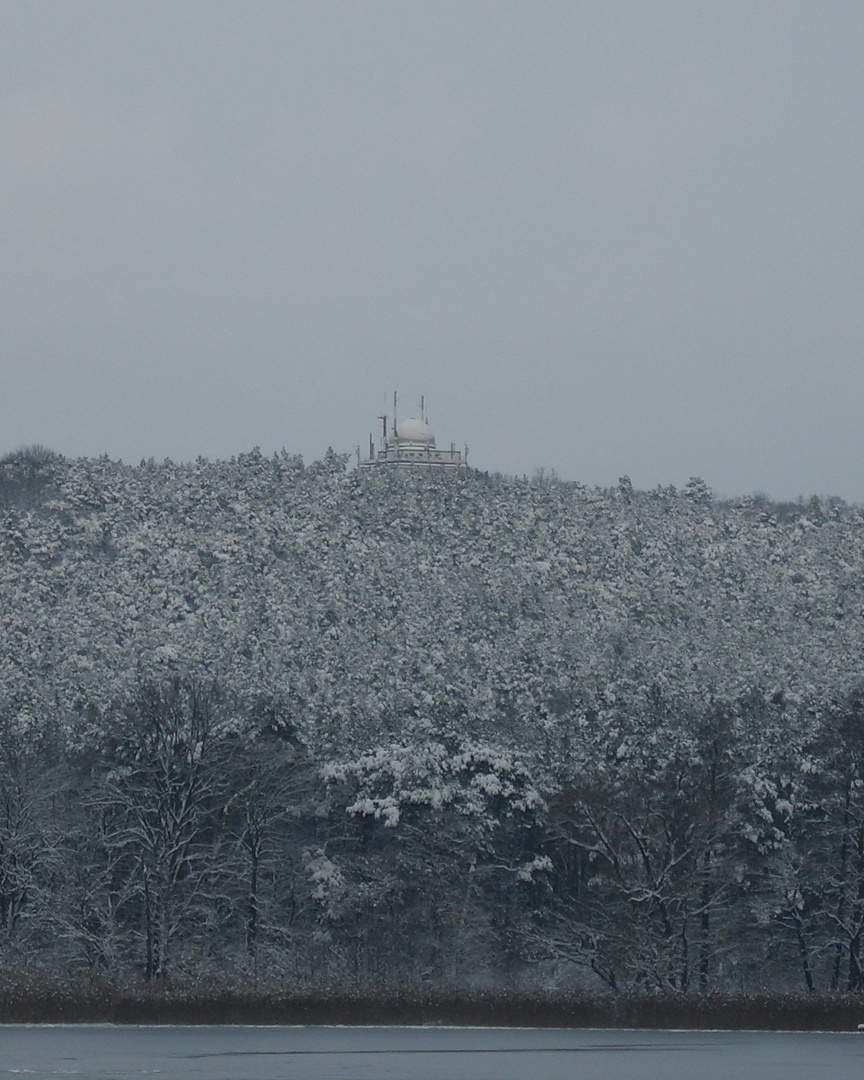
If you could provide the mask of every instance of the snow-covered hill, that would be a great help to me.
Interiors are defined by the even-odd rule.
[[[683,490],[632,491],[626,481],[611,490],[493,477],[477,472],[347,471],[337,456],[307,467],[294,457],[268,459],[253,451],[228,462],[127,466],[107,460],[7,459],[0,472],[8,498],[0,527],[0,689],[5,706],[64,723],[89,705],[102,709],[145,677],[192,671],[214,676],[239,694],[270,698],[314,744],[330,752],[363,746],[417,723],[531,745],[538,731],[584,708],[643,703],[651,691],[690,706],[762,688],[801,701],[843,693],[858,681],[864,648],[864,518],[857,509],[815,502],[779,516],[770,504],[714,505],[706,486],[695,480]]]
[[[250,971],[271,981],[484,984],[530,972],[534,981],[681,991],[761,984],[864,988],[864,699],[860,691],[864,619],[864,516],[838,501],[779,506],[757,499],[719,505],[695,478],[682,490],[634,491],[626,477],[612,490],[462,471],[348,470],[336,454],[308,466],[288,455],[185,464],[70,460],[32,449],[0,461],[0,953],[8,967],[36,957],[50,971],[83,969],[99,975]]]

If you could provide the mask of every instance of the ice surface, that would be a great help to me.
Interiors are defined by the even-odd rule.
[[[864,1039],[856,1033],[773,1033],[372,1028],[12,1026],[0,1026],[0,1075],[40,1078],[72,1076],[93,1080],[156,1076],[179,1080],[322,1080],[463,1080],[523,1080],[530,1076],[548,1080],[774,1080],[836,1080],[864,1076]]]

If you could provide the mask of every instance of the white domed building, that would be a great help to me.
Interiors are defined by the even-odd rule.
[[[382,433],[377,449],[370,434],[368,460],[362,463],[362,467],[384,466],[457,468],[467,464],[467,446],[464,455],[451,442],[450,449],[439,449],[436,445],[435,435],[425,416],[421,400],[421,418],[411,418],[397,422],[396,413],[397,397],[394,393],[392,426],[388,434],[388,418],[385,414],[378,417],[382,424]]]

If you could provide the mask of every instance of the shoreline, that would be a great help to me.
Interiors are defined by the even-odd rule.
[[[230,991],[204,994],[187,987],[110,987],[87,984],[80,986],[0,986],[0,1025],[221,1026],[512,1028],[530,1029],[838,1032],[857,1033],[864,1020],[864,994],[770,994],[712,995],[704,997],[613,995],[470,993],[445,992],[424,994],[319,992],[294,993]]]

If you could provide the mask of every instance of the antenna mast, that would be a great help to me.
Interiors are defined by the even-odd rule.
[[[397,393],[394,389],[393,398],[393,431],[394,437],[398,437],[397,416]]]

